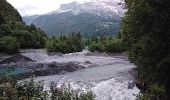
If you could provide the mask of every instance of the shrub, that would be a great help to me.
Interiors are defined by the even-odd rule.
[[[9,77],[0,77],[0,82],[1,80],[0,87],[0,100],[94,100],[94,96],[92,92],[78,92],[74,90],[71,90],[68,86],[64,85],[61,85],[64,87],[58,88],[57,85],[53,81],[50,87],[50,90],[44,90],[44,88],[43,81],[35,82],[34,81],[32,77],[30,80],[25,81],[17,82],[15,78]],[[2,80],[8,80],[8,82],[2,82]]]
[[[121,52],[125,50],[125,46],[124,48],[123,44],[121,40],[114,40],[106,42],[105,47],[105,51],[109,53]]]
[[[46,47],[49,52],[54,52],[55,51],[54,46],[54,41],[52,40],[48,40],[46,43]]]
[[[52,95],[51,96],[51,100],[94,100],[94,95],[91,91],[89,92],[80,92],[73,90],[70,89],[69,85],[67,85],[63,84],[62,87],[63,88],[58,88],[54,82],[52,82],[51,85],[50,91]]]
[[[162,98],[164,98],[165,88],[164,86],[158,84],[154,84],[150,86],[149,86],[148,90],[147,90],[142,93],[141,93],[137,96],[137,100],[166,100]]]
[[[103,52],[104,50],[104,46],[102,44],[98,43],[91,43],[93,44],[89,45],[89,50],[92,52],[98,51],[99,52]]]
[[[7,37],[0,38],[0,52],[11,53],[9,54],[16,53],[19,51],[19,44],[16,39],[10,36],[5,36]]]

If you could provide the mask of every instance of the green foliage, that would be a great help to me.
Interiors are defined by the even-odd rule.
[[[0,52],[14,53],[17,53],[19,49],[19,44],[16,39],[10,36],[5,36],[7,37],[0,38]]]
[[[53,37],[47,41],[46,46],[47,50],[50,52],[56,52],[65,53],[78,52],[82,50],[83,49],[83,45],[82,40],[80,34],[81,33],[72,33],[72,34],[68,36],[62,35],[58,37]]]
[[[36,83],[34,81],[32,78],[28,81],[19,82],[18,83],[14,77],[1,77],[0,80],[1,78],[0,91],[0,98],[6,98],[1,100],[36,100],[40,99],[43,100],[47,100],[47,97],[50,95],[46,93],[48,92],[46,91],[44,91],[43,88],[43,83],[41,81]]]
[[[28,26],[23,23],[22,18],[16,10],[5,0],[1,0],[0,3],[0,38],[7,37],[14,37],[17,41],[19,43],[19,47],[22,48],[41,48],[45,46],[46,35],[41,30],[36,28],[34,25]],[[14,47],[14,44],[17,44],[15,40],[10,38],[9,40],[8,38],[9,45],[5,44],[7,45],[5,46],[10,46],[5,49],[1,49],[0,51],[3,52],[11,53],[11,51],[10,52],[6,51],[6,49],[16,49],[14,48],[10,48],[10,47]],[[16,52],[14,51],[12,51],[12,52]],[[14,42],[13,44],[11,43]],[[3,46],[5,45],[4,43]],[[2,46],[1,44],[0,46]],[[10,40],[12,41],[9,41]]]
[[[7,36],[11,36],[15,38],[16,38],[17,42],[19,43],[19,47],[22,48],[43,48],[45,45],[46,39],[46,35],[40,30],[36,28],[34,27],[36,26],[28,26],[24,25],[20,22],[15,22],[15,23],[11,21],[7,22],[9,23],[3,23],[0,27],[1,31],[0,36],[0,38]]]
[[[95,97],[93,93],[90,91],[91,92],[81,93],[79,99],[78,100],[94,100],[94,96]],[[76,100],[78,99],[74,99]]]
[[[165,87],[161,85],[156,84],[152,84],[154,85],[149,86],[148,90],[141,94],[141,93],[137,96],[137,100],[160,100],[164,98],[162,98],[165,92]]]
[[[169,0],[125,0],[125,7],[127,11],[124,18],[123,19],[121,30],[124,43],[128,46],[129,52],[129,56],[132,62],[134,62],[138,67],[138,71],[141,79],[142,78],[148,84],[153,83],[157,83],[162,84],[165,86],[167,95],[168,94],[170,94],[170,66],[169,68],[170,62],[170,38],[169,40],[170,34],[169,26],[170,24],[170,4]]]
[[[12,8],[12,4],[11,6],[6,0],[0,0],[0,17],[1,15],[0,19],[3,18],[5,20],[9,20],[18,21],[22,22],[22,18],[18,12],[13,6]]]
[[[93,42],[93,44],[92,42],[90,46],[89,44],[89,50],[92,52],[98,51],[99,52],[103,52],[104,50],[104,48],[102,44],[101,43],[97,43]]]
[[[17,82],[15,78],[13,77],[0,77],[0,99],[3,100],[94,100],[94,96],[92,92],[77,92],[74,90],[72,90],[65,85],[64,84],[62,88],[58,88],[57,85],[53,81],[50,87],[50,90],[44,90],[44,88],[43,81],[36,82],[35,83],[33,78],[32,78],[27,81],[25,81]]]
[[[110,41],[106,43],[105,48],[106,51],[109,52],[120,52],[125,51],[125,48],[121,40],[120,39],[116,39],[111,41]]]
[[[40,30],[34,27],[36,26],[33,25],[31,26],[23,26],[23,29],[16,29],[14,32],[13,30],[11,36],[12,34],[12,36],[17,38],[18,42],[20,43],[20,47],[23,48],[41,48],[45,47],[46,37],[46,35]],[[21,26],[22,28],[22,25]]]
[[[95,37],[92,37],[91,40],[86,41],[89,43],[87,43],[89,46],[89,50],[93,52],[98,51],[98,52],[102,52],[113,53],[122,52],[126,50],[126,48],[122,42],[122,40],[116,37],[103,37],[99,38]]]
[[[94,96],[92,92],[91,91],[89,92],[85,92],[87,93],[75,91],[70,89],[70,86],[63,85],[62,88],[58,88],[54,82],[51,82],[51,89],[50,87],[51,90],[49,91],[53,94],[51,96],[51,100],[94,100]]]

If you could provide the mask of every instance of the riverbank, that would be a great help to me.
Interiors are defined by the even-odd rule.
[[[99,52],[89,52],[85,55],[90,56],[108,56],[112,57],[119,56],[126,58],[128,57],[127,52],[113,53],[109,53],[101,52],[103,53]]]

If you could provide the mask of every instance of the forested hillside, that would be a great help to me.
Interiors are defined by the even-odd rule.
[[[166,100],[165,95],[165,94],[169,95],[170,93],[170,39],[170,26],[169,28],[170,22],[170,1],[168,0],[125,0],[125,8],[128,9],[122,23],[122,29],[124,44],[125,42],[129,49],[129,56],[132,62],[134,62],[138,67],[139,76],[142,81],[143,79],[144,87],[144,91],[143,99],[141,100]]]
[[[8,21],[10,20],[13,21],[11,20],[16,21],[22,22],[22,18],[16,9],[10,4],[5,0],[0,0],[0,21],[1,23],[0,24],[2,24],[3,20]]]
[[[91,14],[87,13],[83,13],[76,15],[72,14],[72,12],[63,12],[63,13],[47,15],[43,15],[36,18],[33,22],[34,25],[40,28],[46,32],[47,32],[49,36],[59,36],[61,33],[67,35],[73,32],[81,32],[81,35],[84,37],[89,37],[94,35],[99,36],[110,35],[110,36],[115,34],[119,31],[120,27],[119,28],[120,22],[120,18],[104,18],[100,16],[98,16]]]
[[[0,3],[0,52],[2,52],[13,53],[18,52],[19,48],[39,48],[44,47],[45,43],[45,38],[46,36],[44,32],[39,29],[38,29],[33,25],[29,26],[25,25],[23,21],[22,22],[22,18],[16,9],[5,0],[1,0]]]

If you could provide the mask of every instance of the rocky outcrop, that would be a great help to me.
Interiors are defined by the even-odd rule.
[[[30,70],[25,73],[21,73],[18,75],[17,76],[21,77],[25,77],[25,78],[29,76],[45,76],[50,75],[61,74],[67,72],[72,72],[86,68],[82,66],[75,62],[61,63],[54,62],[48,63],[39,63],[35,61],[30,58],[26,57],[21,54],[17,54],[7,58],[0,61],[0,66],[1,66],[0,68],[5,68],[9,67],[16,68],[20,67],[28,69],[28,70]]]
[[[35,68],[32,74],[36,76],[44,76],[51,75],[60,74],[66,72],[72,72],[82,69],[86,68],[84,67],[79,65],[74,63],[75,62],[63,63],[51,62],[53,63],[43,64],[38,64]]]
[[[20,61],[25,62],[29,61],[34,62],[31,58],[26,57],[20,54],[15,54],[14,56],[4,59],[1,61],[0,60],[0,64],[5,64],[16,63]]]
[[[130,74],[133,76],[135,85],[141,90],[143,91],[147,90],[147,85],[145,81],[140,77],[138,72],[136,68],[134,68],[134,70],[133,68],[131,72],[130,70]]]

